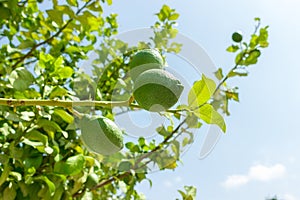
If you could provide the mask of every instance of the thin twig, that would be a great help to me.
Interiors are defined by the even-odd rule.
[[[126,172],[122,174],[118,174],[117,176],[111,177],[111,178],[104,181],[97,185],[92,188],[91,189],[91,190],[95,190],[99,188],[103,187],[108,184],[112,183],[113,181],[118,180],[124,178],[130,174],[131,174],[130,172]]]
[[[236,64],[227,74],[221,81],[217,86],[214,92],[213,91],[213,96],[216,93],[225,82],[229,77],[230,73],[237,69],[240,64],[243,60],[246,54],[250,54],[257,49],[250,50],[252,51],[247,52],[247,49],[245,49],[243,54],[240,58],[236,63]]]
[[[244,57],[244,54],[237,63],[227,74],[217,86],[213,93],[214,96],[215,94],[225,82],[229,77],[229,74],[234,71],[238,67],[240,62],[241,62]]]

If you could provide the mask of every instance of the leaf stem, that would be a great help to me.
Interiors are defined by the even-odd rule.
[[[213,93],[214,96],[215,94],[226,81],[229,77],[229,74],[234,71],[238,67],[240,62],[241,62],[244,57],[244,54],[237,63],[227,74],[221,81],[217,86],[214,92]]]

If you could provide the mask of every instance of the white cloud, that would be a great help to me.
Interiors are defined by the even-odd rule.
[[[241,175],[231,175],[233,176],[228,176],[226,181],[221,184],[226,188],[231,188],[240,187],[238,186],[244,185],[248,183],[249,179],[247,176]]]
[[[267,166],[259,165],[254,166],[250,168],[249,173],[248,172],[249,179],[261,181],[268,181],[284,177],[286,170],[285,166],[281,164],[276,164],[276,165],[268,167]]]
[[[285,194],[283,197],[284,200],[297,200],[297,198],[290,194]]]
[[[227,178],[221,185],[226,188],[234,188],[239,187],[246,184],[251,181],[259,181],[263,182],[270,181],[276,179],[282,178],[286,175],[286,170],[285,166],[281,164],[277,164],[272,166],[266,166],[258,164],[253,166],[249,169],[247,174],[244,175],[242,174],[231,175],[227,177]]]

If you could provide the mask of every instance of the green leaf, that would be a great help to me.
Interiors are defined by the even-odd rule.
[[[16,90],[23,91],[27,89],[34,81],[35,80],[32,74],[26,69],[22,67],[15,70],[10,74],[9,79],[9,80],[11,84]]]
[[[44,176],[41,176],[33,178],[36,180],[40,180],[46,183],[46,185],[47,185],[51,196],[53,196],[55,192],[56,188],[55,184],[50,180],[49,179],[48,177]]]
[[[186,124],[187,124],[189,128],[199,128],[201,127],[201,123],[198,121],[198,117],[197,116],[193,114],[189,114],[186,118]]]
[[[188,103],[191,108],[200,106],[205,103],[210,99],[214,92],[216,88],[216,86],[215,82],[211,79],[208,78],[204,75],[202,75],[202,79],[194,83],[194,84],[189,92],[188,97]]]
[[[169,6],[165,5],[163,5],[159,13],[156,14],[161,22],[162,22],[169,18],[171,10],[171,8]]]
[[[230,77],[239,76],[248,76],[248,72],[246,71],[240,71],[234,70],[236,71],[230,71],[228,75],[229,79]]]
[[[55,60],[54,65],[55,70],[61,69],[65,66],[63,65],[64,63],[64,58],[61,56],[60,56]],[[57,74],[57,71],[54,72]]]
[[[241,52],[236,55],[235,62],[236,65],[243,65],[244,55],[245,57],[245,52],[243,52],[245,51]]]
[[[238,102],[239,100],[239,94],[237,92],[229,91],[224,92],[226,93],[226,97],[229,99],[230,99],[234,100]]]
[[[1,20],[8,19],[10,18],[11,14],[11,13],[10,9],[6,8],[7,7],[0,6],[0,18]]]
[[[41,142],[44,146],[47,146],[48,144],[48,137],[37,130],[34,129],[34,130],[29,131],[26,135],[25,133],[25,138],[29,139],[28,140]]]
[[[252,49],[257,48],[258,44],[259,46],[260,47],[265,48],[269,46],[268,39],[268,26],[265,27],[260,29],[259,31],[259,35],[254,34],[251,36],[250,45],[250,46]]]
[[[61,117],[61,119],[70,124],[73,123],[74,119],[75,118],[66,111],[62,109],[58,108],[54,110],[54,114],[60,117]]]
[[[21,181],[22,179],[22,175],[18,172],[12,171],[8,174],[13,177],[14,177],[16,181]]]
[[[224,76],[222,70],[222,68],[220,68],[215,72],[214,73],[215,75],[218,80],[222,80]]]
[[[75,14],[73,10],[71,9],[72,8],[66,5],[57,5],[59,6],[55,6],[55,11],[60,12],[64,14],[66,14],[71,18],[75,18]]]
[[[56,22],[57,25],[60,26],[63,24],[63,12],[56,10],[46,10],[47,14],[48,14],[49,18],[55,22]]]
[[[258,40],[260,47],[264,48],[268,47],[269,43],[268,42],[268,26],[264,27],[266,28],[262,28],[260,29],[260,33],[258,39]]]
[[[186,194],[191,197],[193,198],[191,199],[195,199],[196,197],[197,189],[193,186],[184,186],[185,190],[186,190]]]
[[[55,86],[57,87],[54,87],[50,94],[50,99],[52,99],[56,97],[62,97],[68,94],[68,91],[60,86]]]
[[[194,111],[194,114],[205,122],[209,124],[215,124],[220,127],[223,132],[226,132],[226,125],[224,119],[221,114],[220,114],[214,109],[212,105],[208,104],[206,104],[202,106],[201,107]]]
[[[39,55],[39,63],[40,67],[45,68],[45,64],[43,64],[54,60],[54,57],[50,54],[45,54],[42,50]]]
[[[38,169],[42,163],[43,159],[43,156],[39,155],[40,156],[29,157],[25,158],[23,162],[25,167],[26,171],[31,168]],[[29,173],[32,175],[34,175],[34,173]]]
[[[36,43],[34,42],[36,41],[29,40],[25,40],[17,47],[20,49],[25,49],[33,47]]]
[[[6,165],[9,160],[9,159],[8,155],[2,154],[0,154],[0,163],[3,163],[1,164]],[[0,185],[1,187],[1,183]]]
[[[140,152],[141,150],[140,146],[135,144],[132,142],[128,142],[125,144],[126,148],[130,150],[130,152]]]
[[[14,112],[12,111],[8,111],[10,112],[7,112],[5,118],[8,120],[10,120],[16,122],[22,121],[20,119],[20,116]]]
[[[245,66],[252,65],[257,63],[258,59],[259,58],[261,54],[260,50],[256,49],[252,51],[248,54],[247,55],[247,56],[243,63]]]
[[[132,142],[127,142],[125,145],[126,148],[130,150],[136,145]]]
[[[250,46],[251,48],[255,48],[258,44],[258,36],[255,34],[254,33],[251,37],[250,42]]]
[[[252,65],[257,63],[258,59],[259,58],[261,54],[260,50],[256,49],[253,49],[249,51],[244,51],[240,53],[236,56],[235,62],[237,65],[246,66]]]
[[[131,162],[127,161],[123,161],[119,164],[118,169],[118,170],[122,172],[129,171],[132,167],[133,166]]]
[[[79,154],[68,158],[64,163],[64,161],[60,161],[56,163],[55,162],[54,168],[54,172],[59,174],[70,175],[75,175],[79,173],[83,170],[85,163],[85,159],[83,155]]]
[[[23,139],[22,143],[26,144],[35,148],[39,147],[43,147],[44,146],[42,142],[36,141],[32,141],[25,138],[26,139]]]
[[[171,14],[168,19],[171,20],[177,20],[180,15],[177,13],[173,13],[175,14]]]
[[[180,190],[177,191],[181,194],[182,200],[195,200],[196,198],[197,189],[193,186],[184,186],[185,192]]]
[[[144,137],[140,137],[138,140],[139,145],[142,147],[146,145],[146,141]]]
[[[46,119],[41,118],[37,120],[37,126],[44,129],[48,134],[48,136],[52,139],[54,139],[54,134],[57,132],[63,132],[59,125],[53,121],[50,121]]]
[[[235,52],[238,50],[239,50],[239,46],[237,45],[233,45],[229,46],[226,50],[226,51],[234,53]]]
[[[5,197],[5,200],[15,200],[17,194],[16,192],[16,188],[14,187],[14,183],[13,185],[11,181],[10,184],[5,188],[3,192],[3,196]]]
[[[98,12],[103,12],[103,10],[101,6],[98,1],[94,1],[96,2],[91,3],[87,8],[90,10]]]
[[[156,128],[156,131],[161,135],[165,137],[168,137],[171,133],[168,131],[167,130],[164,126],[159,126],[161,127]]]
[[[74,72],[72,68],[70,67],[63,67],[59,68],[57,71],[56,69],[56,74],[62,79],[66,78],[70,78],[73,74]]]
[[[10,165],[4,165],[4,168],[1,174],[0,179],[0,186],[2,186],[2,185],[7,179],[9,175],[11,169]]]
[[[178,158],[179,158],[180,154],[180,144],[177,140],[173,140],[171,144],[171,148],[173,152],[175,157]]]
[[[112,5],[112,0],[106,0],[108,5]]]
[[[77,0],[67,0],[67,3],[72,6],[78,6],[78,4]]]

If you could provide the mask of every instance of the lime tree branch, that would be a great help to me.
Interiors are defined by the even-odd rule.
[[[54,106],[68,108],[75,106],[82,106],[91,107],[96,106],[108,108],[115,107],[125,106],[129,106],[131,102],[127,101],[79,101],[59,100],[48,100],[28,99],[10,99],[0,98],[0,105],[17,107],[20,106]]]
[[[240,58],[236,63],[236,64],[226,75],[220,82],[217,86],[213,93],[213,96],[220,88],[227,80],[230,76],[231,73],[235,71],[239,67],[241,63],[246,57],[246,55],[248,55],[257,50],[256,48],[254,49],[253,49],[250,51],[244,50],[243,54]]]
[[[226,82],[229,77],[230,73],[237,69],[240,63],[243,59],[245,55],[245,52],[242,57],[240,59],[236,64],[227,74],[220,82],[217,86],[213,93],[213,95],[219,90],[222,85]]]
[[[167,144],[168,144],[169,140],[173,137],[173,135],[179,131],[179,130],[183,125],[186,121],[186,119],[185,119],[180,123],[179,123],[175,129],[166,137],[165,138],[161,143],[157,145],[154,149],[140,157],[136,162],[134,168],[135,169],[141,168],[145,165],[145,163],[142,167],[138,167],[138,164],[142,162],[144,159],[149,157],[154,153],[160,150]],[[152,161],[148,161],[146,164],[147,164]]]
[[[257,50],[257,48],[261,47],[259,46],[249,51],[248,50],[248,45],[247,47],[243,52],[242,56],[237,60],[236,64],[227,74],[220,82],[217,86],[213,94],[214,95],[227,80],[230,76],[229,75],[233,72],[239,67],[241,63],[246,57],[246,55],[248,55],[252,53],[252,52]],[[259,19],[257,17],[256,21],[258,22],[256,26],[255,27],[253,34],[254,36],[257,33],[260,27],[261,23]]]
[[[28,53],[27,53],[18,59],[18,60],[12,67],[12,69],[14,69],[27,58],[29,58],[37,48],[52,41],[54,38],[59,36],[62,31],[75,19],[71,18],[53,35],[45,40],[33,46]],[[77,12],[76,13],[77,16],[82,10],[88,6],[91,1],[87,1]]]

